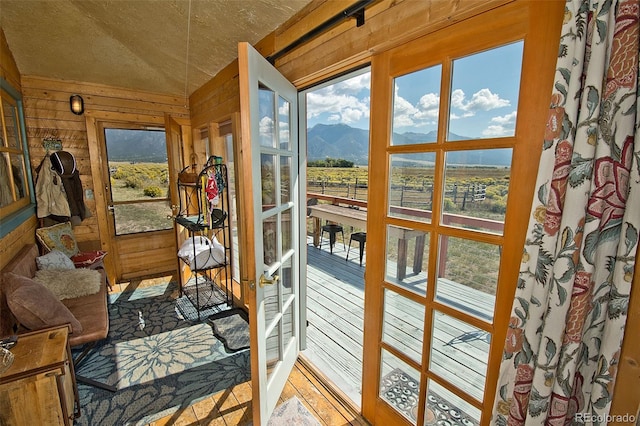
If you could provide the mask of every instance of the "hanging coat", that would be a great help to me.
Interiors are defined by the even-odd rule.
[[[53,170],[49,155],[47,154],[40,165],[37,176],[35,189],[36,193],[37,211],[37,218],[43,218],[51,215],[67,217],[71,216],[69,204],[66,197],[62,180],[58,174]]]
[[[70,210],[71,220],[73,224],[78,224],[83,220],[91,215],[84,202],[83,189],[78,170],[76,170],[69,176],[63,176],[61,177]]]

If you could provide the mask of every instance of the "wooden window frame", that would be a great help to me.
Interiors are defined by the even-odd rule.
[[[30,160],[26,137],[26,128],[24,118],[24,112],[21,94],[15,89],[4,79],[0,77],[0,98],[7,101],[16,107],[18,121],[18,136],[19,148],[14,148],[4,145],[0,146],[0,155],[5,156],[12,154],[22,155],[23,162],[23,170],[25,181],[25,188],[28,193],[25,197],[16,200],[14,195],[14,201],[6,206],[0,207],[0,215],[3,219],[0,223],[0,238],[4,237],[24,223],[35,214],[35,194],[30,164]],[[0,130],[2,133],[3,140],[8,141],[5,124],[4,107],[0,101]],[[9,180],[13,180],[12,172],[9,172]]]

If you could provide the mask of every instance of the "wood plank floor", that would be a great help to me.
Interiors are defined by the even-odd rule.
[[[147,426],[179,425],[200,426],[210,425],[223,426],[249,425],[252,419],[251,382],[247,381],[219,392],[203,400],[182,409],[173,414],[151,423]],[[341,425],[365,426],[367,422],[347,407],[343,405],[327,387],[321,383],[312,371],[308,369],[304,362],[298,361],[289,377],[279,401],[278,405],[295,395],[300,400],[322,425],[328,426]],[[175,276],[163,276],[159,277],[123,282],[114,285],[111,292],[117,292],[161,284],[173,279],[178,280]]]

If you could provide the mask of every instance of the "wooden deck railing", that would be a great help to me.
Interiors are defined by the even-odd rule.
[[[470,229],[479,229],[496,233],[502,234],[504,230],[504,222],[500,221],[457,214],[447,213],[442,213],[442,224],[445,225],[465,228]],[[307,192],[307,200],[312,199],[327,201],[331,204],[367,209],[367,201],[358,200],[345,197],[317,193],[311,192]],[[418,219],[424,219],[430,221],[432,217],[432,211],[413,208],[396,206],[391,206],[390,212],[396,215]],[[440,251],[438,273],[439,277],[444,277],[446,268],[448,244],[448,237],[444,236],[440,243]]]

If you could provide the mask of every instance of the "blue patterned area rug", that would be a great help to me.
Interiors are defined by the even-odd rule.
[[[108,338],[93,349],[77,370],[76,374],[116,387],[116,393],[79,383],[81,416],[74,424],[85,425],[132,425],[145,424],[184,408],[217,392],[250,379],[250,362],[248,349],[230,354],[226,351],[222,342],[215,337],[211,326],[205,322],[195,323],[184,318],[172,296],[177,288],[175,282],[112,295],[109,301],[110,327]]]

